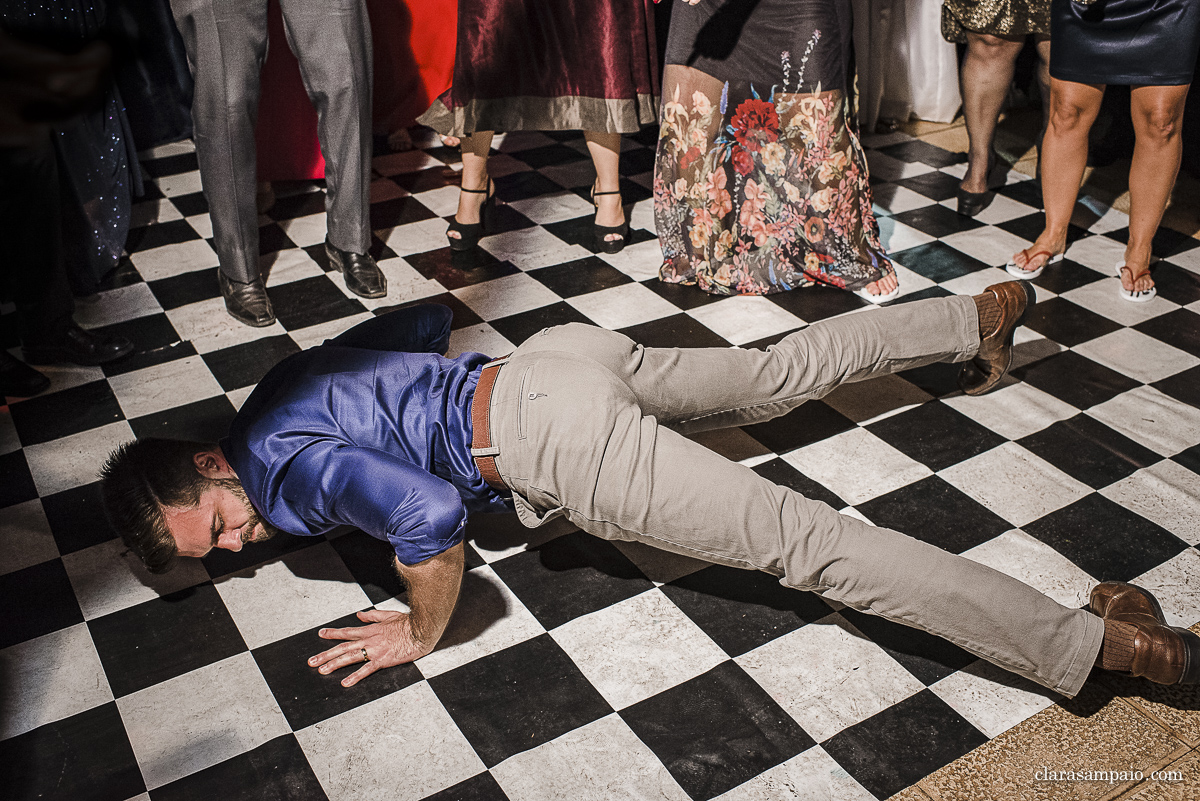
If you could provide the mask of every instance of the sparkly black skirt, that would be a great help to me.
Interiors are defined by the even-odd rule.
[[[1148,85],[1163,86],[1191,83],[1200,44],[1200,4],[1194,0],[1099,0],[1091,5],[1083,5],[1073,0],[1051,0],[1051,75],[1057,79],[1089,84]]]

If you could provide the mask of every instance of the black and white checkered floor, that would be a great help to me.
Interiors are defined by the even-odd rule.
[[[933,638],[782,588],[768,577],[704,565],[644,548],[606,543],[567,528],[530,532],[506,516],[473,520],[460,605],[442,647],[414,664],[378,674],[350,691],[308,669],[304,659],[324,647],[314,632],[370,606],[405,609],[385,546],[358,531],[327,539],[282,537],[236,554],[219,552],[158,578],[144,573],[110,531],[99,507],[96,470],[112,446],[141,434],[217,439],[256,382],[278,360],[391,306],[420,299],[455,309],[453,349],[501,354],[544,326],[576,320],[618,329],[647,344],[760,346],[816,320],[869,307],[851,294],[813,287],[771,297],[712,298],[693,288],[660,285],[650,195],[654,132],[627,141],[622,165],[635,242],[618,256],[589,250],[591,167],[579,136],[523,134],[503,138],[491,163],[505,206],[502,229],[465,261],[452,259],[443,234],[456,202],[457,153],[441,146],[376,158],[372,212],[376,255],[390,282],[388,298],[367,302],[349,295],[323,258],[323,194],[315,187],[282,197],[262,222],[262,250],[279,323],[263,330],[243,327],[225,315],[216,283],[210,226],[190,144],[161,147],[144,161],[152,197],[139,204],[128,262],[100,298],[79,306],[81,324],[123,333],[139,343],[137,355],[106,368],[53,368],[50,392],[0,408],[0,678],[0,785],[6,798],[117,799],[285,798],[366,801],[373,799],[884,799],[1054,702],[1055,697]],[[1156,591],[1176,625],[1200,621],[1200,244],[1168,230],[1159,235],[1158,298],[1143,305],[1122,301],[1111,273],[1127,233],[1124,214],[1082,207],[1067,259],[1037,280],[1039,303],[1019,337],[1019,365],[1002,390],[979,399],[956,392],[953,366],[930,367],[844,389],[774,422],[703,438],[708,445],[773,479],[879,525],[891,526],[1018,577],[1067,604],[1079,606],[1096,579],[1135,580]],[[977,221],[958,217],[951,206],[961,157],[898,133],[867,142],[883,237],[897,262],[905,299],[976,291],[1007,276],[999,267],[1041,229],[1038,187],[1018,174]],[[15,347],[11,319],[0,318],[4,347]]]

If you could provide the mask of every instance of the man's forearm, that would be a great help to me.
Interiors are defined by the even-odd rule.
[[[461,584],[464,562],[464,546],[459,543],[443,553],[412,566],[406,566],[396,560],[396,569],[408,588],[408,601],[410,609],[410,620],[413,638],[426,648],[427,652],[432,650],[445,630],[456,603]]]

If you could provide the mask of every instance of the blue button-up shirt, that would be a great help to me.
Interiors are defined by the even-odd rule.
[[[470,455],[471,430],[470,405],[482,366],[489,358],[471,352],[452,359],[443,358],[450,332],[450,309],[429,305],[397,311],[369,321],[320,346],[288,357],[270,371],[245,401],[221,447],[258,512],[277,528],[298,535],[320,535],[340,525],[351,525],[392,544],[400,561],[409,566],[438,554],[461,541],[463,525],[470,511],[507,511],[509,502],[487,486]]]

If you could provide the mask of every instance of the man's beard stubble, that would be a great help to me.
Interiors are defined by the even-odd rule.
[[[243,506],[248,514],[248,521],[243,530],[243,544],[266,541],[280,531],[261,516],[249,500],[240,480],[235,478],[227,479],[213,479],[213,484],[217,486],[231,491]],[[253,534],[261,525],[262,535]]]

